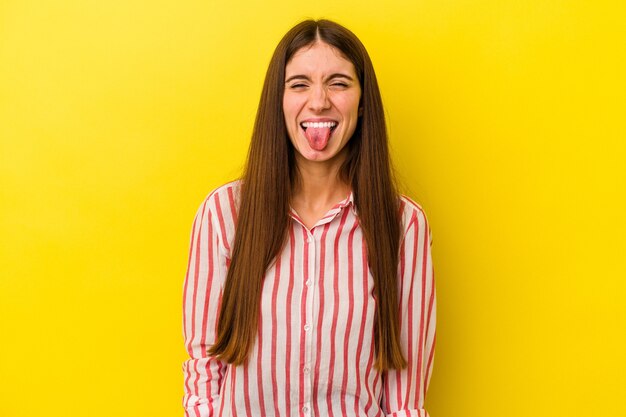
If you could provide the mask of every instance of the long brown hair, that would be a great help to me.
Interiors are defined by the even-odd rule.
[[[245,363],[257,333],[263,278],[285,243],[288,231],[290,198],[298,176],[293,147],[290,142],[285,124],[282,103],[284,89],[285,67],[295,52],[320,40],[338,49],[355,67],[362,91],[361,101],[362,113],[354,133],[347,145],[348,155],[340,170],[340,178],[351,186],[359,218],[366,242],[369,267],[374,279],[374,296],[376,300],[375,328],[376,368],[380,370],[405,368],[406,362],[401,350],[398,313],[397,276],[401,228],[398,195],[390,164],[383,105],[372,63],[364,46],[354,34],[339,24],[326,20],[306,20],[293,27],[282,39],[274,52],[268,68],[257,113],[245,170],[242,178],[238,217],[230,264],[224,287],[218,325],[217,340],[207,353],[224,361],[237,365]]]

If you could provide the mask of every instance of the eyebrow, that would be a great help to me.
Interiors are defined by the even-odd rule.
[[[335,78],[341,78],[346,79],[350,81],[354,81],[354,79],[348,75],[341,73],[334,73],[327,77],[326,80],[332,79]],[[298,79],[302,80],[311,81],[311,80],[308,76],[300,74],[296,75],[294,75],[288,78],[285,82],[285,83],[289,83],[291,81]]]

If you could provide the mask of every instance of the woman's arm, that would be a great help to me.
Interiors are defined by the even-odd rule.
[[[414,206],[401,246],[398,272],[399,276],[400,320],[402,350],[409,365],[405,369],[386,372],[383,376],[383,389],[382,408],[387,416],[401,417],[427,417],[429,413],[423,408],[433,365],[435,341],[436,309],[436,297],[433,268],[431,254],[432,239],[429,226],[424,211],[418,206]]]
[[[216,415],[220,405],[220,388],[226,364],[207,355],[206,351],[216,339],[217,320],[226,270],[226,258],[220,251],[219,231],[214,226],[214,212],[211,208],[211,195],[198,210],[193,224],[187,272],[184,284],[183,307],[183,329],[185,344],[189,357],[183,364],[184,380],[184,392],[183,403],[186,417],[208,417]]]

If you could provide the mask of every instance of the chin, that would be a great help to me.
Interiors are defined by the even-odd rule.
[[[307,160],[317,162],[323,162],[332,160],[338,157],[339,153],[335,150],[328,150],[324,149],[326,150],[320,151],[310,150],[301,155]]]
[[[310,161],[321,162],[331,159],[331,156],[326,154],[324,151],[320,151],[310,150],[302,154],[301,152],[301,154],[303,158]]]

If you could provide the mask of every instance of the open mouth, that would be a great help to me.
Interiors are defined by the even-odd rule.
[[[312,122],[301,122],[300,125],[308,142],[310,147],[315,150],[320,151],[325,149],[334,131],[338,125],[338,122],[334,121]]]
[[[331,122],[303,122],[299,124],[306,133],[307,128],[315,128],[319,129],[324,128],[330,128],[331,132],[337,127],[338,123],[333,121]]]

